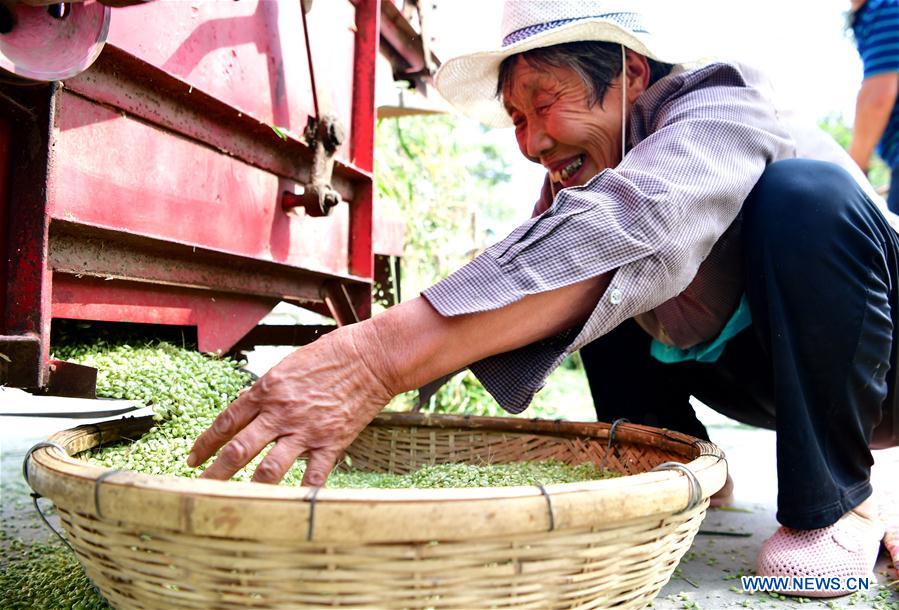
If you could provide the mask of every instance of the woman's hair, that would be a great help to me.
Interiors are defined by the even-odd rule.
[[[581,78],[588,88],[590,105],[601,104],[609,85],[622,71],[621,45],[615,43],[591,41],[567,43],[535,49],[507,57],[500,65],[496,94],[500,100],[506,87],[512,85],[512,75],[515,62],[520,57],[532,67],[565,67],[573,69]],[[650,71],[650,85],[670,73],[673,65],[647,58]]]

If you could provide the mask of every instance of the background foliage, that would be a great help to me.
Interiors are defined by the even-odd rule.
[[[376,168],[378,195],[392,200],[399,205],[407,221],[402,284],[403,294],[415,295],[470,260],[486,245],[490,235],[489,227],[497,221],[507,221],[515,211],[494,198],[494,187],[511,179],[507,164],[495,146],[486,142],[484,130],[468,125],[460,126],[455,118],[438,115],[379,120],[376,133]]]
[[[827,117],[819,122],[819,126],[833,137],[842,148],[848,150],[850,144],[852,139],[852,128],[841,115],[835,114]],[[880,157],[876,155],[872,158],[869,169],[868,177],[875,189],[879,189],[889,184],[890,176],[890,170]]]
[[[499,195],[497,187],[511,180],[509,165],[501,151],[482,128],[451,116],[432,115],[380,120],[376,132],[376,170],[378,195],[397,202],[407,221],[400,293],[406,298],[413,297],[463,265],[500,237],[501,227],[517,220],[524,220],[532,202],[507,202]],[[546,385],[523,416],[551,418],[563,417],[584,419],[593,413],[592,402],[579,360],[573,358],[551,376]],[[450,412],[497,416],[507,415],[471,373],[466,371],[455,376],[421,409],[426,412]],[[417,403],[417,391],[396,398],[388,408],[406,410]]]

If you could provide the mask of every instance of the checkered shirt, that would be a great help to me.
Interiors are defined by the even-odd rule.
[[[769,163],[796,155],[796,144],[779,120],[773,106],[758,89],[748,85],[740,68],[729,64],[714,64],[692,71],[677,71],[655,83],[634,103],[629,121],[629,150],[618,167],[606,169],[583,186],[561,190],[548,211],[519,225],[511,234],[441,282],[424,291],[423,296],[444,317],[502,308],[530,294],[552,290],[609,272],[614,276],[586,323],[549,338],[472,364],[471,369],[504,409],[517,414],[526,408],[551,371],[568,355],[628,319],[652,311],[681,294],[697,277],[697,270],[741,212],[740,207]],[[705,265],[713,275],[720,265]],[[730,291],[743,291],[738,282]]]

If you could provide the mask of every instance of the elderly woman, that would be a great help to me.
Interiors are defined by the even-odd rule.
[[[856,170],[857,180],[838,166],[807,158],[831,158],[850,168],[853,162],[832,144],[813,150],[821,141],[783,123],[743,69],[725,63],[689,70],[677,63],[688,59],[648,32],[639,13],[606,2],[506,0],[503,48],[450,60],[436,78],[442,94],[462,111],[491,124],[512,124],[522,155],[546,168],[547,179],[533,218],[449,278],[373,319],[338,330],[293,353],[232,404],[197,441],[188,462],[194,467],[224,447],[204,476],[227,479],[274,440],[255,474],[256,481],[277,482],[300,455],[309,458],[304,483],[321,486],[340,453],[391,397],[468,365],[507,411],[522,412],[553,369],[571,352],[582,348],[599,419],[623,418],[708,438],[687,401],[691,394],[738,419],[777,429],[779,529],[760,551],[761,575],[865,576],[873,569],[883,531],[871,503],[869,444],[884,413],[892,413],[899,241]],[[895,441],[881,425],[882,444]]]

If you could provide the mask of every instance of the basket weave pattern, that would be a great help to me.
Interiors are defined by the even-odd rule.
[[[590,463],[603,464],[610,469],[623,474],[634,474],[647,471],[659,463],[672,458],[666,452],[632,444],[613,446],[607,458],[607,445],[594,438],[559,438],[544,434],[510,433],[492,431],[421,428],[415,426],[407,428],[388,428],[372,427],[363,431],[347,451],[355,468],[376,472],[410,473],[426,465],[463,462],[478,464],[494,464],[555,459],[569,464]]]
[[[426,464],[449,462],[495,463],[555,458],[571,463],[590,461],[637,476],[545,487],[454,490],[321,490],[311,503],[309,489],[179,479],[122,473],[96,480],[104,471],[47,449],[37,450],[28,466],[32,485],[56,503],[66,532],[87,573],[116,609],[317,608],[642,608],[658,593],[691,543],[708,506],[708,498],[723,482],[727,469],[715,446],[643,426],[620,426],[607,457],[608,425],[475,418],[403,416],[380,416],[347,451],[355,468],[404,473]],[[141,426],[134,422],[78,428],[53,438],[73,453]],[[690,461],[703,487],[703,501],[687,512],[687,477],[674,471],[639,474],[666,460]]]

